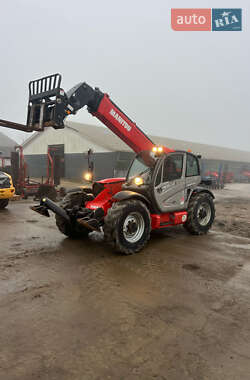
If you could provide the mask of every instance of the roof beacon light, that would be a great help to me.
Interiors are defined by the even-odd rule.
[[[162,153],[163,152],[163,148],[164,147],[161,146],[157,147],[157,151],[158,153]]]
[[[152,152],[156,154],[160,154],[163,153],[163,147],[161,146],[155,146],[152,148]]]

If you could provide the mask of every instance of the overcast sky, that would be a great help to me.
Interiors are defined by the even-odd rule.
[[[249,0],[236,1],[200,0],[184,1],[150,0],[88,0],[45,0],[41,1],[27,0],[1,1],[1,21],[0,26],[1,46],[0,69],[0,118],[18,122],[25,123],[28,94],[28,81],[57,72],[63,75],[62,87],[67,90],[78,82],[84,81],[93,86],[97,86],[103,91],[109,93],[113,101],[135,121],[146,133],[246,150],[250,150],[250,37],[247,16],[249,9]],[[185,7],[219,8],[243,7],[243,32],[178,32],[171,30],[170,7],[178,8]],[[99,124],[86,110],[82,110],[71,120]],[[6,133],[20,142],[27,136],[18,132],[2,129]]]

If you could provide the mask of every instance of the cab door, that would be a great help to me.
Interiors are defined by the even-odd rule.
[[[186,157],[185,153],[181,152],[175,152],[177,153],[172,153],[165,156],[158,168],[154,180],[154,187],[153,189],[155,201],[158,209],[162,212],[169,212],[183,210],[185,207],[185,184],[186,182],[185,177]]]
[[[187,153],[186,156],[186,161],[185,180],[186,184],[185,189],[185,206],[187,207],[188,205],[189,197],[193,190],[200,184],[201,180],[200,169],[200,165],[197,157],[191,153]]]

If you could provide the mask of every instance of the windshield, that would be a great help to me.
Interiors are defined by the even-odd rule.
[[[134,178],[137,177],[143,177],[145,182],[147,182],[150,180],[153,167],[154,167],[156,160],[150,151],[143,151],[135,158],[129,170],[127,177],[127,181],[129,181]]]

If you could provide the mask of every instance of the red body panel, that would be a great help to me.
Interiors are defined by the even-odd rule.
[[[91,209],[103,208],[105,216],[107,213],[108,208],[110,208],[113,202],[112,199],[113,195],[122,190],[122,185],[125,181],[125,178],[109,178],[111,179],[106,179],[99,181],[98,182],[98,183],[102,183],[104,185],[104,189],[95,197],[95,199],[86,203],[85,207]]]
[[[134,151],[137,153],[148,149],[150,152],[155,144],[144,134],[136,124],[132,121],[110,100],[108,95],[105,94],[100,103],[97,112],[91,114],[96,117],[110,129],[114,133],[122,140]],[[167,153],[174,150],[164,147],[164,151]]]
[[[187,219],[187,212],[185,211],[180,211],[182,212],[177,212],[158,214],[151,214],[151,226],[152,230],[161,228],[165,228],[169,226],[172,226],[185,223]]]

